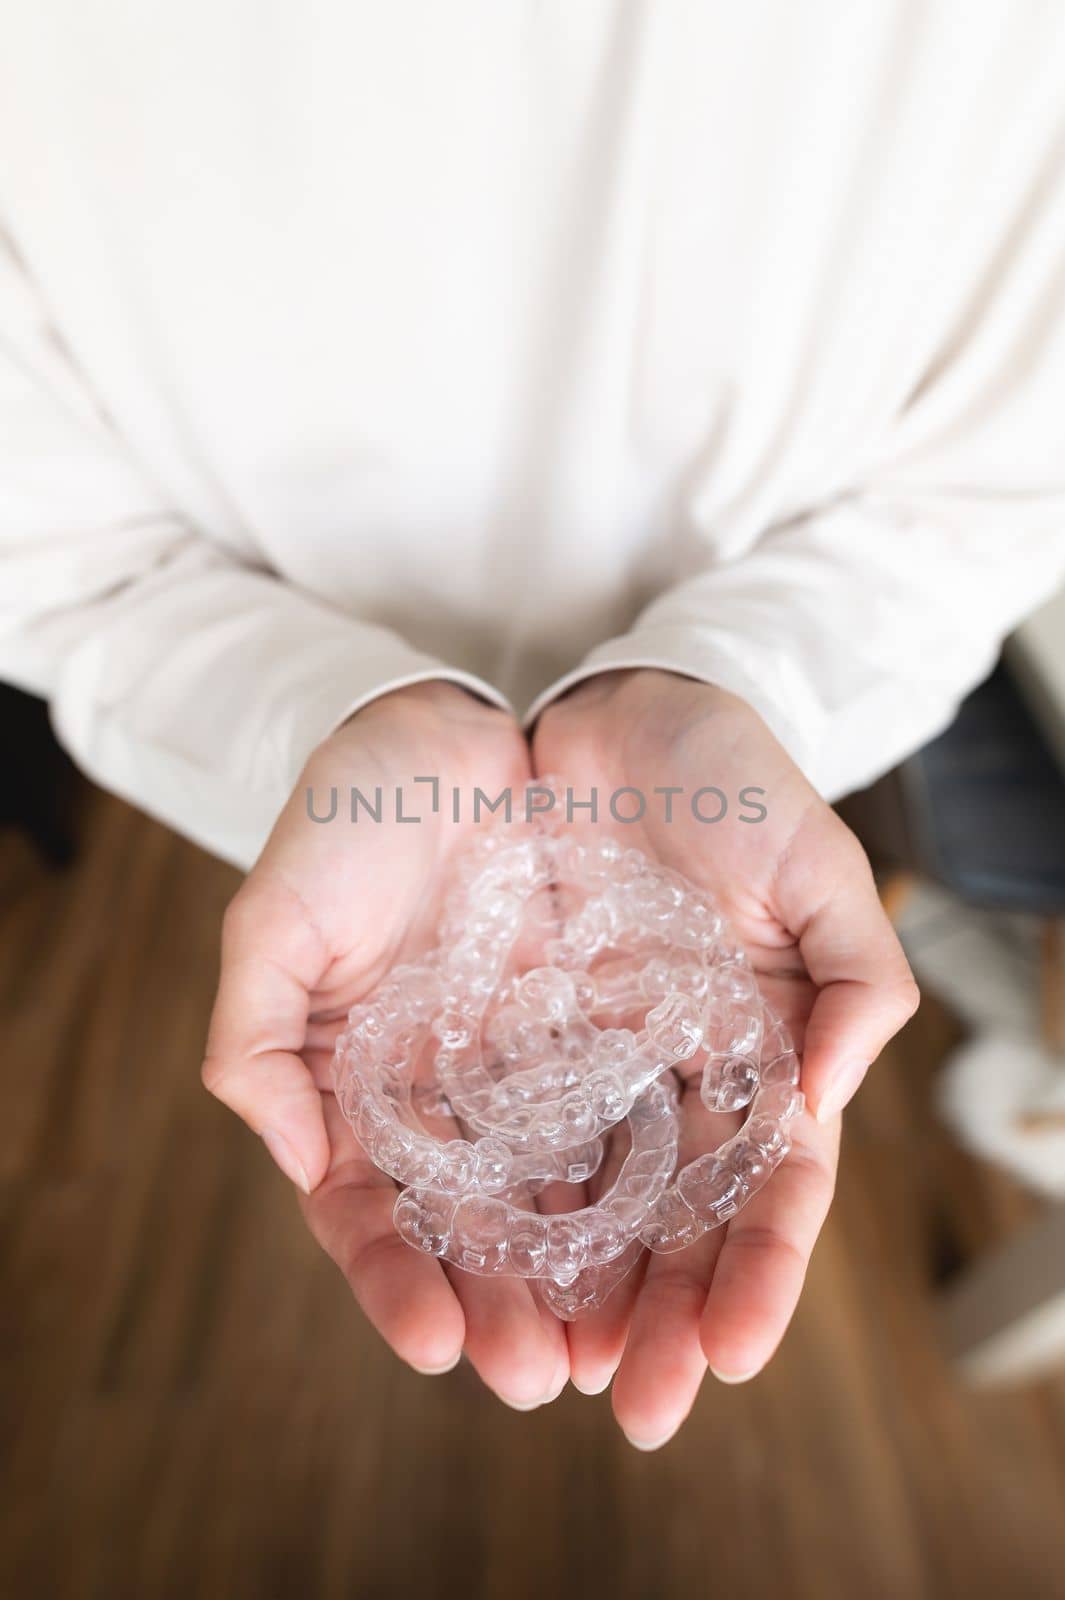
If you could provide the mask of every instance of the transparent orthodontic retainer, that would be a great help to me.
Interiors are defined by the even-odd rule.
[[[403,1186],[393,1216],[405,1241],[477,1274],[513,1274],[539,1281],[540,1295],[562,1317],[574,1317],[603,1303],[645,1249],[677,1251],[736,1214],[788,1154],[788,1123],[803,1111],[798,1062],[787,1031],[762,1000],[754,974],[709,896],[683,877],[609,838],[588,844],[566,834],[498,827],[484,833],[463,860],[439,927],[437,948],[423,962],[395,968],[368,1001],[355,1007],[337,1043],[334,1076],[338,1101],[370,1159]],[[679,1079],[692,1084],[698,1074],[701,1101],[710,1112],[749,1112],[738,1133],[677,1171]],[[550,1182],[583,1183],[597,1175],[606,1158],[613,1175],[594,1204],[549,1216],[533,1208],[535,1194]],[[450,1138],[429,1130],[434,1121],[461,1129]]]

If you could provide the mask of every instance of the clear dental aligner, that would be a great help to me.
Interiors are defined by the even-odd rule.
[[[647,1248],[676,1251],[732,1217],[766,1181],[789,1150],[787,1125],[803,1108],[797,1060],[785,1030],[761,1000],[754,974],[709,896],[679,875],[611,839],[585,845],[571,833],[497,827],[485,833],[461,863],[439,927],[437,948],[423,962],[395,969],[367,1002],[354,1008],[336,1049],[335,1079],[338,1101],[371,1159],[405,1187],[394,1208],[397,1230],[409,1243],[473,1272],[514,1274],[539,1281],[540,1295],[559,1316],[575,1317],[603,1302]],[[709,1111],[749,1113],[738,1134],[677,1172],[676,1078],[695,1083]],[[581,1183],[594,1176],[604,1158],[604,1140],[626,1128],[629,1148],[607,1192],[580,1210],[550,1216],[528,1208],[532,1196],[550,1181]],[[459,1127],[454,1137],[438,1138],[422,1120],[444,1116]]]
[[[674,1173],[677,1157],[676,1089],[672,1084],[653,1084],[628,1116],[631,1146],[610,1189],[598,1202],[575,1212],[546,1215],[517,1206],[502,1196],[470,1194],[458,1199],[429,1189],[411,1187],[397,1199],[394,1215],[397,1230],[409,1243],[447,1259],[465,1270],[484,1275],[507,1273],[528,1278],[551,1278],[560,1288],[572,1284],[583,1270],[611,1264],[635,1238]]]
[[[763,1005],[766,1021],[757,1068],[757,1086],[750,1103],[750,1114],[740,1131],[714,1151],[705,1153],[683,1167],[652,1208],[639,1237],[646,1246],[660,1253],[682,1249],[707,1231],[729,1221],[760,1190],[791,1148],[787,1125],[804,1111],[804,1098],[798,1087],[799,1064],[786,1029]]]
[[[541,840],[538,855],[556,885],[573,884],[583,891],[583,902],[546,947],[571,970],[543,967],[526,973],[509,986],[510,1004],[497,1008],[482,1036],[482,996],[471,994],[438,1024],[443,1046],[437,1056],[437,1075],[452,1105],[472,1129],[524,1149],[553,1149],[598,1135],[624,1117],[649,1084],[712,1040],[715,1055],[748,1055],[756,1049],[761,1023],[756,984],[739,953],[722,941],[723,922],[708,898],[677,875],[610,839],[591,849],[569,838]],[[496,902],[507,887],[529,896],[543,888],[543,879],[519,854],[538,848],[532,840],[500,851],[492,863],[453,897],[447,926],[461,935],[446,960],[451,975],[459,980],[471,968],[496,976],[503,953],[498,944],[489,949],[492,927],[505,919]],[[594,974],[573,960],[594,961],[609,944],[623,949],[634,940],[645,952]],[[641,1030],[596,1026],[594,1018],[638,1008],[644,1021]],[[475,958],[469,928],[485,932]],[[507,866],[520,869],[508,885]],[[493,1073],[492,1065],[505,1067],[504,1078]],[[507,922],[515,913],[507,896]]]

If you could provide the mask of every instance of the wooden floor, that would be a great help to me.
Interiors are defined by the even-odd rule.
[[[61,877],[46,872],[17,837],[0,835],[0,1028],[7,1071],[2,1133],[3,1460],[0,1481],[0,1595],[190,1597],[578,1596],[993,1597],[1065,1596],[1065,1380],[1013,1393],[973,1395],[958,1386],[937,1350],[929,1294],[937,1275],[1020,1220],[1028,1205],[1012,1187],[951,1150],[928,1111],[935,1066],[955,1035],[949,1019],[928,1004],[876,1071],[849,1120],[841,1187],[797,1320],[778,1358],[758,1382],[733,1390],[708,1382],[685,1432],[658,1456],[638,1456],[616,1434],[606,1398],[568,1392],[544,1413],[516,1415],[482,1392],[467,1369],[433,1381],[402,1370],[361,1322],[332,1266],[309,1243],[288,1189],[251,1136],[200,1089],[197,1064],[214,978],[218,921],[236,875],[113,800],[91,799],[79,864]]]

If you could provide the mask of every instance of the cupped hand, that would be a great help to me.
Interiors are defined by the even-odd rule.
[[[394,966],[431,946],[439,899],[454,859],[470,841],[473,787],[493,797],[509,784],[519,793],[530,778],[528,748],[511,718],[450,684],[434,682],[391,692],[363,709],[315,751],[251,873],[227,910],[223,931],[221,971],[203,1070],[205,1085],[259,1134],[276,1162],[303,1193],[302,1205],[312,1233],[342,1269],[363,1311],[400,1357],[422,1372],[448,1370],[464,1352],[489,1387],[513,1406],[532,1407],[559,1392],[570,1374],[564,1331],[521,1280],[476,1278],[411,1251],[391,1224],[396,1186],[366,1158],[331,1094],[333,1045],[351,1007]],[[353,787],[374,807],[381,789],[381,822],[356,801],[357,822],[350,821]],[[423,817],[415,824],[396,821],[396,786],[402,789],[403,814]],[[415,785],[416,777],[438,778],[438,810],[432,811],[432,785]],[[462,822],[452,821],[453,789],[460,792]]]
[[[802,1081],[809,1109],[793,1126],[793,1151],[768,1184],[733,1220],[677,1254],[651,1256],[596,1314],[568,1328],[573,1382],[586,1392],[598,1392],[615,1374],[612,1405],[629,1440],[648,1450],[666,1442],[689,1412],[708,1365],[723,1382],[740,1382],[759,1371],[776,1348],[797,1303],[809,1258],[833,1194],[842,1110],[880,1050],[914,1012],[918,996],[907,962],[880,904],[867,860],[857,840],[815,792],[757,714],[736,696],[668,672],[636,669],[591,679],[543,713],[533,739],[533,766],[538,775],[558,774],[585,801],[597,790],[600,830],[611,832],[712,891],[752,959],[768,1001],[788,1025],[803,1056]],[[706,1128],[695,1083],[682,1096],[682,1161],[705,1149]]]

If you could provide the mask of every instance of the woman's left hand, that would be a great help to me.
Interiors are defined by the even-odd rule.
[[[806,1268],[834,1190],[842,1110],[880,1050],[915,1011],[919,995],[903,953],[879,901],[869,865],[855,837],[823,802],[750,706],[721,690],[660,670],[634,670],[593,678],[543,713],[533,737],[533,766],[538,775],[558,774],[579,799],[598,789],[600,826],[700,883],[716,897],[752,960],[767,998],[788,1026],[803,1057],[802,1081],[808,1111],[792,1125],[793,1150],[769,1183],[733,1220],[677,1254],[651,1256],[597,1313],[569,1326],[572,1381],[585,1392],[599,1392],[615,1374],[613,1404],[618,1423],[633,1444],[651,1450],[666,1442],[685,1419],[708,1367],[724,1382],[740,1382],[756,1374],[774,1353],[798,1301]],[[682,1098],[682,1162],[707,1147],[696,1084]],[[647,802],[641,820],[620,824],[607,811],[610,795],[623,788],[637,791]],[[722,807],[709,785],[724,795],[728,808],[719,821],[698,820],[691,796],[703,788],[698,810],[708,819]],[[618,810],[630,815],[639,803],[631,793],[619,799]],[[665,787],[677,789],[666,821]],[[741,804],[741,789],[761,791]]]

